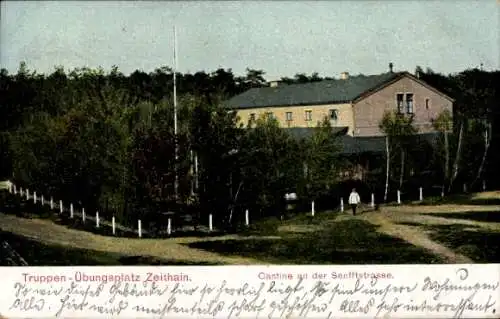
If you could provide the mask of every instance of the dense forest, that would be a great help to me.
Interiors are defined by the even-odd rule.
[[[59,198],[83,205],[89,210],[98,209],[104,216],[112,214],[124,221],[131,221],[138,217],[153,224],[159,211],[195,211],[202,219],[209,213],[214,214],[214,223],[220,226],[237,224],[244,209],[251,209],[253,218],[279,213],[283,207],[283,194],[294,190],[304,202],[326,198],[325,209],[338,204],[341,171],[353,160],[341,156],[339,143],[326,122],[320,124],[311,139],[295,140],[272,119],[258,119],[255,129],[247,130],[237,124],[236,116],[221,105],[223,101],[250,88],[266,85],[265,71],[248,69],[246,76],[236,77],[231,70],[219,69],[212,73],[176,74],[178,114],[178,135],[174,134],[173,74],[171,68],[163,67],[149,73],[136,71],[126,77],[116,67],[108,72],[101,69],[78,69],[66,71],[60,66],[51,74],[45,75],[30,71],[24,62],[16,74],[10,74],[3,68],[0,74],[0,174],[22,186],[40,190]],[[435,122],[436,129],[441,132],[437,143],[426,145],[411,142],[416,132],[411,122],[388,114],[380,124],[387,135],[391,150],[373,171],[366,187],[373,190],[384,189],[386,182],[390,192],[418,182],[419,178],[440,186],[446,192],[461,191],[464,183],[469,190],[481,189],[484,180],[488,188],[499,188],[500,166],[500,113],[498,84],[500,72],[489,72],[473,69],[450,75],[444,75],[417,67],[419,77],[455,99],[454,114],[442,114]],[[302,83],[326,79],[315,73],[311,75],[298,74],[293,78],[282,78],[284,83]]]

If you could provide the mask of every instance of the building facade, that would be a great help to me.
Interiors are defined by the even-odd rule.
[[[431,123],[440,113],[446,110],[452,113],[453,99],[407,72],[392,73],[393,71],[378,75],[349,77],[348,73],[343,73],[340,79],[300,84],[285,84],[273,83],[268,87],[251,89],[229,100],[226,106],[237,112],[240,122],[246,125],[251,125],[253,121],[262,116],[274,117],[283,128],[307,128],[314,127],[326,118],[334,128],[346,128],[346,134],[352,137],[375,137],[383,135],[379,128],[379,124],[386,111],[396,111],[402,114],[414,115],[414,124],[422,134],[435,132]]]

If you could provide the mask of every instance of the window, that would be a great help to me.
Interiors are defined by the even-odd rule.
[[[293,119],[293,117],[292,112],[286,112],[286,121],[292,121]]]
[[[338,110],[336,109],[330,109],[329,112],[329,117],[330,121],[337,121],[338,119]]]
[[[430,100],[427,98],[425,102],[425,106],[428,111],[430,105],[428,104],[430,104]]]
[[[266,112],[266,118],[269,119],[274,119],[274,115],[273,112]]]
[[[398,112],[402,114],[404,112],[403,103],[403,96],[405,95],[401,94],[397,94],[397,104]]]
[[[249,121],[252,122],[254,122],[256,119],[256,114],[254,113],[250,113],[249,117]]]
[[[413,94],[406,94],[406,112],[409,114],[413,114]]]
[[[305,113],[305,120],[308,121],[312,121],[312,110],[306,110]]]

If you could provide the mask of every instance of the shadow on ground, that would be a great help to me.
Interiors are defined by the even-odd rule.
[[[377,227],[364,221],[353,219],[340,221],[326,224],[323,230],[297,235],[278,234],[274,231],[274,235],[282,235],[281,239],[255,239],[206,241],[186,244],[190,247],[214,252],[225,255],[237,255],[254,258],[273,263],[290,264],[379,264],[402,263],[436,263],[443,262],[440,258],[423,249],[410,244],[402,240],[377,232]],[[276,222],[269,222],[262,230],[266,236],[276,226]],[[250,232],[257,234],[257,227]]]
[[[474,228],[464,225],[458,225],[428,225],[422,226],[427,230],[431,231],[430,238],[445,245],[453,250],[470,258],[476,262],[485,263],[496,263],[500,262],[500,232],[491,232],[483,230],[478,227]]]
[[[473,194],[453,194],[443,198],[439,196],[425,198],[422,202],[415,203],[415,205],[439,205],[445,204],[468,205],[500,205],[500,198],[478,198]]]
[[[470,212],[448,213],[440,213],[424,214],[427,215],[446,218],[461,219],[481,222],[485,222],[500,223],[500,211],[468,211]]]
[[[194,263],[186,261],[160,259],[152,256],[129,256],[116,253],[111,253],[92,250],[81,249],[56,245],[49,245],[10,233],[0,231],[0,241],[6,240],[14,250],[23,257],[30,266],[55,266],[98,265],[199,265],[216,265],[207,263]],[[0,266],[6,265],[0,256]]]
[[[452,224],[450,225],[432,225],[409,222],[401,222],[397,224],[419,227],[423,230],[428,231],[428,235],[432,240],[441,244],[451,249],[457,253],[467,256],[475,262],[482,263],[496,263],[500,262],[500,232],[488,231],[478,227],[467,225]],[[446,214],[445,217],[452,214]]]

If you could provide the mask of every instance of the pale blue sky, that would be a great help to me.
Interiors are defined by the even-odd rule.
[[[390,61],[394,62],[395,70],[414,71],[416,64],[444,73],[456,72],[483,64],[486,70],[499,69],[500,53],[500,6],[497,0],[417,1],[330,1],[269,2],[246,1],[224,2],[201,1],[157,2],[55,1],[1,1],[0,65],[13,73],[17,71],[20,61],[26,61],[30,69],[41,73],[52,72],[57,64],[67,69],[86,66],[93,68],[101,66],[108,71],[114,63],[126,75],[138,68],[147,72],[162,66],[171,66],[173,57],[173,25],[177,25],[178,51],[178,66],[180,72],[213,71],[220,67],[232,68],[236,75],[244,74],[246,67],[265,70],[268,79],[303,72],[337,77],[342,72],[373,74],[386,72]]]

